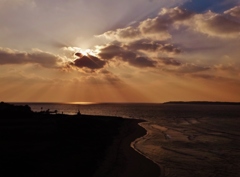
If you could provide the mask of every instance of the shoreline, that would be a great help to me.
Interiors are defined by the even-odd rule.
[[[70,176],[82,175],[86,177],[141,177],[149,176],[150,177],[159,177],[160,169],[155,163],[144,156],[131,147],[131,143],[136,139],[145,135],[147,131],[138,124],[146,120],[132,119],[127,119],[119,117],[109,116],[81,115],[49,114],[32,112],[29,106],[14,106],[4,103],[0,103],[0,131],[2,144],[0,148],[0,164],[2,168],[0,171],[1,176],[33,176],[37,177],[44,176]]]
[[[126,121],[121,130],[121,132],[115,140],[111,147],[108,149],[108,153],[107,157],[100,168],[95,174],[94,177],[136,177],[134,176],[141,177],[147,177],[145,176],[154,177],[160,177],[161,173],[160,168],[157,164],[136,150],[131,145],[135,140],[144,136],[148,132],[138,124],[142,122],[145,122],[145,120],[135,119],[124,119]],[[111,166],[111,168],[108,167]]]
[[[158,166],[160,170],[159,171],[159,176],[157,177],[161,177],[163,175],[164,177],[164,168],[159,164],[150,158],[146,155],[140,150],[136,147],[136,144],[140,141],[142,140],[140,139],[145,139],[145,137],[147,137],[149,133],[149,130],[145,128],[142,124],[143,124],[147,121],[142,122],[138,123],[139,126],[146,130],[146,134],[145,135],[140,137],[136,139],[131,143],[131,147],[137,152],[143,156],[151,161]]]

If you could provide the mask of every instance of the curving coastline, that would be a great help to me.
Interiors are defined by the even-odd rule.
[[[138,125],[144,129],[145,129],[146,133],[145,132],[144,136],[142,136],[136,139],[131,143],[131,147],[140,154],[146,158],[150,160],[156,164],[159,168],[159,172],[158,177],[164,176],[164,168],[158,163],[152,159],[150,158],[139,149],[136,144],[141,143],[141,141],[144,141],[148,139],[149,134],[151,134],[151,131],[144,126],[144,124],[148,122],[145,121],[144,122],[140,122]]]
[[[30,106],[15,106],[1,102],[0,105],[0,135],[1,133],[0,162],[1,167],[0,176],[32,176],[36,177],[45,176],[66,176],[105,177],[143,177],[147,176],[152,177],[159,177],[160,173],[159,167],[154,163],[133,149],[130,145],[135,139],[145,135],[147,130],[137,125],[144,120],[130,119],[124,119],[119,117],[84,115],[68,115],[46,112],[37,113],[31,111]]]
[[[105,160],[93,177],[147,177],[145,176],[154,177],[159,177],[161,175],[159,166],[139,152],[130,144],[136,140],[136,139],[141,137],[145,135],[147,131],[139,125],[140,122],[144,122],[146,120],[128,119],[123,119],[126,120],[121,128],[120,133],[115,140],[113,144],[109,147],[107,155]]]

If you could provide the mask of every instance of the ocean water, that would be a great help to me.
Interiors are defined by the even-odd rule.
[[[162,176],[169,177],[240,177],[240,105],[198,104],[112,104],[108,103],[102,104],[71,104],[49,103],[14,103],[23,105],[28,104],[33,111],[49,110],[54,111],[56,110],[60,113],[75,115],[79,109],[82,114],[116,116],[126,118],[143,119],[147,121],[139,124],[148,131],[144,137],[137,138],[131,145],[134,149],[154,162],[161,168]]]

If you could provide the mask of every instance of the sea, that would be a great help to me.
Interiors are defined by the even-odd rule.
[[[115,116],[124,118],[139,119],[146,120],[138,124],[148,131],[145,136],[138,138],[130,144],[135,150],[158,165],[161,170],[161,177],[221,177],[240,177],[240,104],[218,104],[200,103],[202,104],[190,103],[186,104],[180,103],[103,103],[82,103],[13,103],[17,105],[29,105],[33,111],[37,112],[47,110],[54,112],[73,115],[80,111],[81,114],[94,115]]]

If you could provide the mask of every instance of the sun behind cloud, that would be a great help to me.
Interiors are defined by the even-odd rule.
[[[0,27],[0,81],[1,85],[0,92],[0,100],[9,101],[98,102],[160,102],[172,100],[206,100],[239,101],[240,97],[238,93],[240,88],[240,63],[239,59],[240,53],[238,49],[240,45],[240,4],[236,3],[217,11],[211,8],[212,4],[201,11],[182,7],[172,1],[151,1],[140,0],[111,2],[117,9],[102,10],[100,1],[92,2],[83,0],[71,2],[59,1],[57,9],[54,2],[37,1],[35,10],[22,6],[14,10],[14,6],[1,8],[0,19],[3,23]],[[92,11],[81,4],[94,5]],[[144,13],[140,13],[139,2],[144,4],[141,8]],[[154,8],[148,9],[146,2],[152,7],[155,2]],[[127,7],[119,10],[122,3]],[[183,3],[188,0],[178,0]],[[131,9],[129,3],[134,4]],[[48,12],[49,6],[53,8]],[[32,0],[24,0],[25,3]],[[79,7],[85,8],[80,11]],[[106,16],[102,17],[104,11]],[[228,0],[218,0],[222,2]]]

